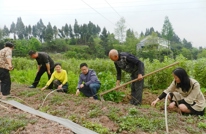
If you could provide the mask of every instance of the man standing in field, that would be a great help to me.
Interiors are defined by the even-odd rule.
[[[32,85],[28,87],[31,88],[36,88],[39,82],[42,75],[43,75],[46,71],[48,76],[48,80],[50,79],[52,72],[53,74],[54,68],[54,62],[47,53],[43,52],[39,52],[33,51],[31,50],[29,53],[29,54],[32,59],[36,59],[38,66],[38,71],[37,71],[35,79]],[[53,83],[52,83],[47,87],[50,89],[54,88],[53,87]]]
[[[114,63],[116,68],[117,74],[117,79],[116,86],[120,86],[121,76],[121,70],[123,70],[131,74],[131,78],[132,80],[138,78],[138,81],[132,83],[131,86],[131,98],[130,103],[133,105],[141,105],[142,100],[142,96],[144,83],[143,77],[144,73],[144,63],[137,58],[133,55],[125,52],[122,52],[118,53],[118,51],[114,49],[112,49],[111,51],[110,49],[109,55],[110,59],[115,62]]]
[[[98,99],[96,94],[100,87],[100,85],[101,85],[99,80],[97,76],[95,71],[91,69],[89,69],[87,64],[85,63],[81,63],[83,64],[80,64],[81,73],[79,77],[79,80],[76,93],[76,96],[78,96],[81,91],[85,96],[95,98],[93,99]]]
[[[0,90],[2,95],[1,96],[0,98],[5,99],[6,99],[6,97],[10,94],[11,86],[11,82],[10,75],[9,71],[13,69],[12,64],[12,51],[14,47],[14,45],[13,44],[8,42],[8,43],[5,44],[5,48],[1,49],[0,52],[0,72],[1,90]]]

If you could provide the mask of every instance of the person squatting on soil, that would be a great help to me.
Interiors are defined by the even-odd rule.
[[[38,66],[38,71],[37,71],[35,79],[32,85],[28,87],[31,88],[36,88],[39,82],[42,75],[46,72],[47,72],[48,78],[49,79],[50,79],[52,72],[53,74],[54,68],[54,62],[47,53],[43,52],[38,52],[31,50],[29,53],[29,54],[32,59],[36,59]],[[51,89],[53,88],[53,86],[51,83],[48,88]]]
[[[183,113],[195,115],[204,115],[205,107],[206,105],[204,96],[200,89],[200,85],[196,80],[189,77],[186,71],[182,68],[175,68],[177,69],[173,70],[173,75],[174,79],[169,87],[165,90],[163,92],[156,100],[151,103],[152,106],[155,106],[158,101],[166,97],[167,93],[170,93],[168,97],[168,98],[171,102],[168,107],[170,109],[174,109],[172,108],[178,107],[181,111]],[[175,96],[177,98],[178,104],[176,101]]]
[[[96,94],[97,92],[100,88],[101,84],[97,76],[95,71],[91,69],[89,69],[87,64],[85,63],[81,63],[80,65],[81,73],[79,77],[79,80],[76,93],[76,96],[78,96],[81,91],[85,96],[89,97],[93,97],[94,99],[98,99],[97,95]]]
[[[0,50],[0,77],[1,85],[0,89],[1,93],[3,96],[1,96],[2,99],[6,99],[6,97],[10,94],[11,86],[11,80],[9,71],[12,70],[13,70],[12,63],[12,50],[14,49],[14,45],[12,43],[8,42],[6,44],[5,42],[5,46],[4,48]]]
[[[116,86],[120,86],[121,76],[121,70],[123,70],[131,74],[131,78],[132,80],[138,78],[138,81],[132,83],[131,86],[131,97],[130,103],[134,105],[141,105],[142,100],[142,96],[144,83],[143,77],[144,73],[144,63],[137,58],[133,55],[125,52],[120,52],[120,54],[117,50],[113,49],[111,51],[110,49],[109,55],[110,59],[115,62],[114,63],[116,68],[117,74],[117,79]]]
[[[46,83],[46,87],[45,85],[41,90],[45,90],[53,81],[53,85],[55,89],[58,89],[57,92],[63,92],[67,93],[68,89],[68,78],[66,70],[62,69],[61,64],[59,63],[55,63],[54,67],[55,69],[55,70],[52,74],[50,80]]]

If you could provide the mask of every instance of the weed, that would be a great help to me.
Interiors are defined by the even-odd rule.
[[[41,107],[39,110],[43,112],[47,112],[50,108],[48,105],[47,106]]]
[[[199,122],[198,125],[199,129],[200,128],[206,129],[206,123],[204,122]]]
[[[137,109],[137,108],[134,107],[129,109],[129,114],[132,115],[137,115],[139,113]]]
[[[98,107],[97,107],[94,109],[89,111],[89,113],[88,113],[90,118],[93,118],[98,116],[102,114],[102,112],[100,108]]]

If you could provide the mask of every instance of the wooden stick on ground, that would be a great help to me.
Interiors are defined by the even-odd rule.
[[[99,96],[100,94],[100,99],[103,100],[103,96],[102,98],[103,95],[108,93],[112,91],[120,88],[132,83],[136,81],[138,81],[138,79],[133,79],[135,80],[132,80],[121,85],[113,88],[104,92],[100,93]],[[169,65],[154,71],[147,74],[142,77],[144,78],[158,72],[170,67],[171,67],[175,65],[180,63],[179,62],[175,62],[175,63]]]

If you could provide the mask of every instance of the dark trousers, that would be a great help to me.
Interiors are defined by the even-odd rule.
[[[37,87],[38,84],[42,75],[46,72],[47,72],[48,78],[49,81],[50,77],[52,76],[48,74],[47,69],[47,68],[43,66],[39,68],[41,69],[39,70],[32,85],[35,87]],[[53,88],[53,83],[51,83],[48,88],[51,89]],[[51,75],[53,72],[54,70],[54,68],[50,68]]]
[[[1,91],[3,95],[9,95],[10,94],[11,86],[11,82],[9,70],[1,68],[0,69],[0,74],[1,86],[1,90],[0,91]]]
[[[131,99],[130,103],[136,105],[140,105],[142,102],[142,98],[144,83],[144,78],[143,80],[134,82],[131,84]],[[132,80],[137,78],[138,74],[137,72],[136,72],[132,74],[131,77]],[[142,75],[144,75],[143,73]]]
[[[98,83],[93,83],[87,86],[86,85],[82,88],[79,89],[79,91],[83,93],[85,96],[89,97],[93,97],[94,99],[98,99],[97,95],[96,94],[97,92],[100,88],[100,84]]]
[[[58,86],[62,84],[59,80],[54,80],[53,82],[53,86],[56,90],[58,87]],[[68,91],[68,82],[66,82],[62,87],[63,90],[66,94]]]

